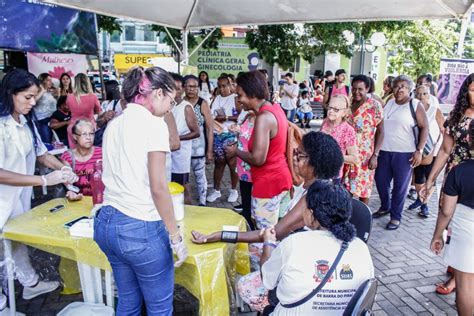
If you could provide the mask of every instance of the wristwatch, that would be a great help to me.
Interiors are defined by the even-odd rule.
[[[423,149],[418,149],[418,147],[416,151],[420,153],[421,155],[423,153]]]

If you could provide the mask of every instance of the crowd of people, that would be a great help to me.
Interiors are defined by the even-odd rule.
[[[309,86],[307,82],[296,83],[290,72],[280,81],[280,91],[273,93],[264,70],[220,75],[214,89],[206,72],[183,77],[156,67],[145,69],[136,66],[128,72],[122,84],[112,80],[105,84],[106,98],[101,105],[86,74],[61,75],[59,88],[54,88],[49,74],[42,74],[37,78],[23,70],[13,70],[2,80],[0,100],[0,202],[3,208],[0,225],[30,209],[32,186],[75,184],[80,192],[66,191],[66,197],[73,202],[92,194],[91,176],[97,163],[103,162],[104,204],[94,215],[94,239],[109,259],[118,290],[118,315],[139,314],[144,300],[149,315],[170,315],[172,310],[174,268],[187,258],[187,250],[174,216],[168,181],[184,185],[185,204],[193,204],[192,191],[195,187],[200,207],[222,198],[221,185],[226,166],[230,173],[231,185],[226,199],[246,218],[249,232],[217,232],[209,234],[192,231],[192,241],[198,244],[223,241],[248,243],[253,272],[239,280],[239,295],[255,310],[276,315],[301,314],[334,306],[334,314],[349,302],[351,296],[332,298],[323,294],[302,301],[325,276],[340,252],[344,260],[334,266],[338,275],[346,275],[327,283],[321,293],[341,290],[352,293],[366,280],[375,275],[367,244],[355,237],[355,227],[349,222],[353,198],[368,204],[375,183],[381,202],[380,208],[372,214],[374,218],[390,217],[385,226],[387,230],[397,230],[402,223],[405,202],[411,185],[416,189],[416,198],[407,209],[419,209],[420,218],[429,217],[428,202],[439,174],[445,168],[439,215],[431,247],[438,254],[443,247],[442,232],[448,228],[451,238],[444,255],[453,272],[453,278],[437,286],[437,293],[446,294],[456,289],[458,311],[463,315],[472,315],[474,278],[473,229],[474,222],[471,161],[474,145],[474,74],[469,75],[461,87],[456,104],[445,122],[429,76],[421,75],[414,83],[408,76],[386,77],[382,97],[376,95],[374,79],[364,75],[356,75],[347,86],[346,71],[326,72],[326,80]],[[60,283],[40,281],[32,268],[25,246],[15,245],[13,253],[20,282],[24,285],[23,298],[28,299],[55,289]],[[324,118],[319,131],[308,131],[314,113],[310,103],[315,100],[324,104]],[[69,147],[59,159],[49,154],[46,145],[57,141]],[[36,161],[55,171],[42,176],[34,176]],[[213,188],[209,193],[205,167],[214,163]],[[0,308],[7,303],[3,294],[0,298]],[[189,184],[191,170],[196,185]],[[311,252],[313,244],[324,245]],[[174,265],[172,251],[179,257]],[[301,128],[293,124],[298,117]]]

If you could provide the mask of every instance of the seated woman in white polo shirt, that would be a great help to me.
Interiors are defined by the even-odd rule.
[[[172,315],[173,301],[174,274],[172,248],[179,258],[174,266],[178,266],[186,259],[187,251],[175,220],[171,198],[166,177],[166,153],[170,151],[168,129],[163,117],[175,103],[175,83],[169,74],[161,68],[153,67],[146,69],[135,67],[129,71],[123,83],[122,94],[128,105],[122,114],[109,123],[103,138],[103,180],[105,187],[103,207],[96,214],[94,222],[94,239],[107,256],[113,271],[118,290],[118,300],[117,315],[140,315],[143,300],[146,306],[147,315]]]
[[[318,180],[312,184],[308,190],[306,198],[308,206],[304,214],[304,223],[311,230],[292,234],[276,245],[276,236],[274,227],[267,228],[264,233],[264,245],[261,260],[261,269],[263,285],[269,290],[277,288],[277,296],[280,302],[276,307],[272,315],[340,315],[355,292],[362,283],[374,276],[374,269],[368,247],[363,241],[355,237],[355,228],[349,221],[352,211],[351,199],[348,192],[341,186],[334,183],[330,180]],[[281,306],[294,303],[308,296],[326,276],[326,272],[330,269],[341,248],[342,242],[348,242],[348,246],[337,265],[332,275],[319,292],[304,303],[298,306],[289,308]]]

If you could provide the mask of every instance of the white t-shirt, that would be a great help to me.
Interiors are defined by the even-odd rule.
[[[189,173],[190,171],[191,158],[192,140],[180,140],[180,149],[172,152],[171,154],[172,162],[172,173],[176,173],[180,174]],[[176,122],[177,126],[178,135],[181,136],[189,133],[190,130],[186,122],[185,113],[185,108],[188,106],[192,108],[192,106],[188,101],[183,100],[180,104],[176,105],[171,111],[173,115]],[[194,114],[194,110],[192,113]]]
[[[283,94],[281,98],[281,107],[286,110],[291,110],[296,109],[297,105],[297,98],[299,91],[299,86],[296,84],[287,84],[285,83],[283,87],[283,91],[282,92]],[[291,92],[293,95],[297,95],[295,97],[291,96],[288,95],[285,91]]]
[[[268,290],[277,287],[277,296],[282,304],[294,303],[309,294],[320,282],[336,257],[340,249],[341,241],[337,239],[328,231],[311,230],[290,235],[281,242],[273,252],[268,260],[262,267],[262,278],[263,284]],[[304,304],[294,308],[284,308],[279,304],[272,315],[341,315],[352,296],[361,284],[366,280],[374,276],[374,270],[372,260],[367,245],[357,237],[350,243],[348,248],[343,255],[332,276],[320,291],[311,299]]]
[[[412,128],[415,124],[410,108],[410,102],[401,105],[395,104],[395,99],[390,99],[386,105],[383,112],[384,124],[384,138],[381,150],[386,151],[404,153],[415,152],[416,150],[415,140]],[[419,104],[419,100],[413,98],[413,106],[416,114],[417,107]]]
[[[116,116],[121,114],[123,110],[119,100],[105,100],[107,101],[103,101],[101,105],[101,108],[103,112],[107,111],[111,111],[113,110],[115,112]]]
[[[309,99],[300,99],[300,112],[304,113],[308,113],[313,111],[312,110]]]
[[[35,152],[32,133],[27,124],[26,118],[20,114],[20,123],[16,122],[12,116],[8,115],[0,118],[0,168],[9,171],[29,175],[33,175],[35,170],[36,157],[46,154],[47,150],[42,141],[36,128],[34,127],[37,143],[36,142],[37,149]],[[0,184],[0,230],[2,230],[4,225],[9,218],[15,217],[31,209],[31,204],[32,186],[13,186]]]
[[[214,118],[218,116],[218,114],[222,114],[228,116],[232,116],[236,115],[237,111],[235,105],[235,101],[236,95],[232,94],[226,97],[223,97],[219,94],[215,99],[212,104],[211,112]],[[236,122],[230,121],[226,121],[222,123],[223,126],[225,131],[230,126]]]
[[[148,168],[148,153],[158,151],[166,153],[170,151],[168,130],[163,118],[157,117],[141,105],[130,103],[122,114],[109,123],[103,138],[103,181],[105,185],[104,200],[104,205],[111,205],[128,216],[145,221],[156,221],[161,219],[157,211],[151,195]]]

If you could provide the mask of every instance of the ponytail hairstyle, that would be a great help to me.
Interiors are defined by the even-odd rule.
[[[143,105],[147,96],[154,90],[161,89],[165,92],[169,92],[170,93],[175,90],[175,82],[169,73],[159,67],[150,67],[146,69],[140,66],[137,66],[130,69],[126,75],[122,85],[122,94],[127,103],[135,103]]]
[[[351,199],[348,192],[340,184],[334,184],[332,180],[322,180],[318,179],[309,188],[306,196],[308,208],[312,211],[313,218],[319,222],[321,226],[329,230],[337,239],[349,242],[355,237],[355,227],[349,222],[352,212],[352,206]]]
[[[13,96],[28,89],[33,86],[40,87],[40,81],[31,73],[22,69],[14,69],[6,74],[1,83],[0,88],[0,117],[11,115],[14,111],[14,105]],[[38,149],[38,144],[41,140],[37,136],[33,122],[36,118],[33,109],[28,114],[23,116],[26,118],[27,124],[32,134],[35,151]]]

